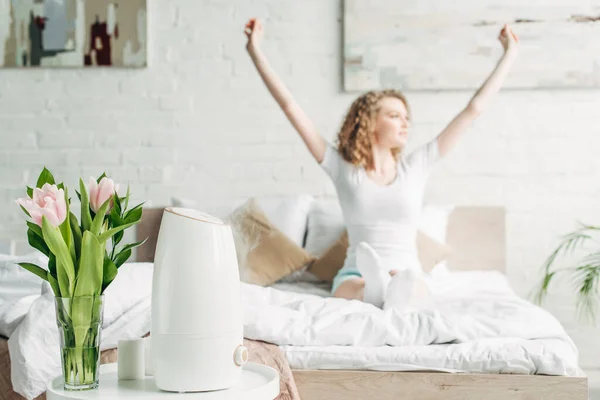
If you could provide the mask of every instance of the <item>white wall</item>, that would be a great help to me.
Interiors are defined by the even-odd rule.
[[[131,182],[135,198],[164,206],[173,195],[200,198],[208,205],[218,205],[256,194],[311,193],[317,195],[333,195],[332,188],[260,82],[244,49],[243,25],[249,17],[257,15],[266,20],[265,50],[273,65],[326,137],[333,139],[344,112],[356,94],[341,93],[341,0],[280,1],[270,0],[182,0],[168,1],[149,0],[150,67],[144,70],[2,70],[0,76],[0,243],[14,237],[24,238],[23,217],[13,200],[23,194],[24,184],[33,185],[41,167],[47,165],[59,179],[72,186],[80,176],[98,175],[105,170],[120,183]],[[428,188],[428,202],[468,205],[501,205],[507,208],[508,274],[517,291],[525,296],[537,280],[539,268],[561,234],[575,227],[575,220],[598,224],[600,218],[598,173],[600,162],[596,149],[600,144],[599,91],[515,91],[502,93],[465,137],[458,149],[440,164]],[[465,105],[472,93],[407,93],[415,115],[414,144],[430,139]],[[572,296],[554,295],[546,305],[564,324],[581,349],[581,366],[600,367],[600,346],[595,346],[598,329],[578,324],[573,312]],[[570,293],[566,284],[558,292]]]

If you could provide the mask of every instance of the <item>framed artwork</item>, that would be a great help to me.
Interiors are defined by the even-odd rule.
[[[493,69],[503,51],[497,37],[503,25],[508,23],[520,38],[519,55],[503,87],[519,89],[554,88],[600,88],[600,0],[535,0],[531,1],[511,0],[428,0],[424,1],[404,0],[344,0],[344,90],[349,91],[360,91],[390,87],[405,90],[449,90],[476,89]]]
[[[147,15],[146,0],[0,0],[0,66],[9,68],[54,67],[145,67],[147,63]]]

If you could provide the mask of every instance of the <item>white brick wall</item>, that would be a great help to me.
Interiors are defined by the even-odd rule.
[[[243,25],[249,17],[257,15],[266,21],[265,50],[273,65],[326,137],[333,139],[344,112],[355,95],[341,92],[341,1],[209,0],[149,1],[150,61],[147,70],[2,70],[0,74],[0,250],[6,249],[6,240],[24,235],[22,214],[12,200],[22,195],[25,184],[33,185],[41,167],[45,165],[69,185],[75,185],[79,176],[99,175],[104,169],[123,184],[130,182],[136,200],[149,200],[152,205],[166,205],[172,195],[201,198],[208,204],[218,205],[256,194],[284,194],[308,192],[317,195],[332,195],[332,188],[260,82],[244,49]],[[507,210],[509,276],[519,294],[527,294],[538,277],[538,268],[561,234],[573,228],[576,220],[600,224],[599,183],[600,159],[596,150],[600,144],[599,91],[504,91],[469,132],[456,151],[440,164],[430,183],[427,195],[428,202],[469,205],[503,205]],[[465,105],[472,93],[407,93],[415,118],[413,134],[414,144],[431,138]],[[547,307],[560,318],[581,349],[581,366],[600,367],[600,346],[596,346],[597,328],[580,325],[573,315],[572,298],[564,294],[551,297]]]

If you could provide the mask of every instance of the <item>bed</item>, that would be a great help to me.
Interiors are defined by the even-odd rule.
[[[378,399],[416,398],[436,400],[479,399],[485,396],[491,400],[516,399],[563,399],[582,400],[588,398],[587,378],[583,376],[568,376],[462,373],[444,373],[429,371],[400,372],[388,371],[305,369],[293,369],[292,373],[300,395],[303,400],[320,399],[362,399],[376,395]],[[450,216],[448,223],[447,242],[454,250],[448,261],[448,267],[454,271],[487,270],[505,272],[505,210],[498,207],[456,207]],[[137,254],[137,261],[152,261],[161,217],[163,209],[147,209],[137,232],[138,239],[149,238],[148,242]]]

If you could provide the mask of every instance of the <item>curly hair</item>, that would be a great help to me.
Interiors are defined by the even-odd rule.
[[[380,100],[384,98],[391,97],[399,99],[403,103],[407,110],[410,119],[410,111],[408,103],[405,97],[401,92],[394,90],[383,90],[379,91],[370,91],[360,96],[353,102],[348,111],[338,135],[338,150],[343,159],[353,164],[367,169],[373,167],[372,144],[371,135],[374,129],[375,120],[380,109]],[[395,148],[391,150],[394,158],[401,152],[402,148]]]

